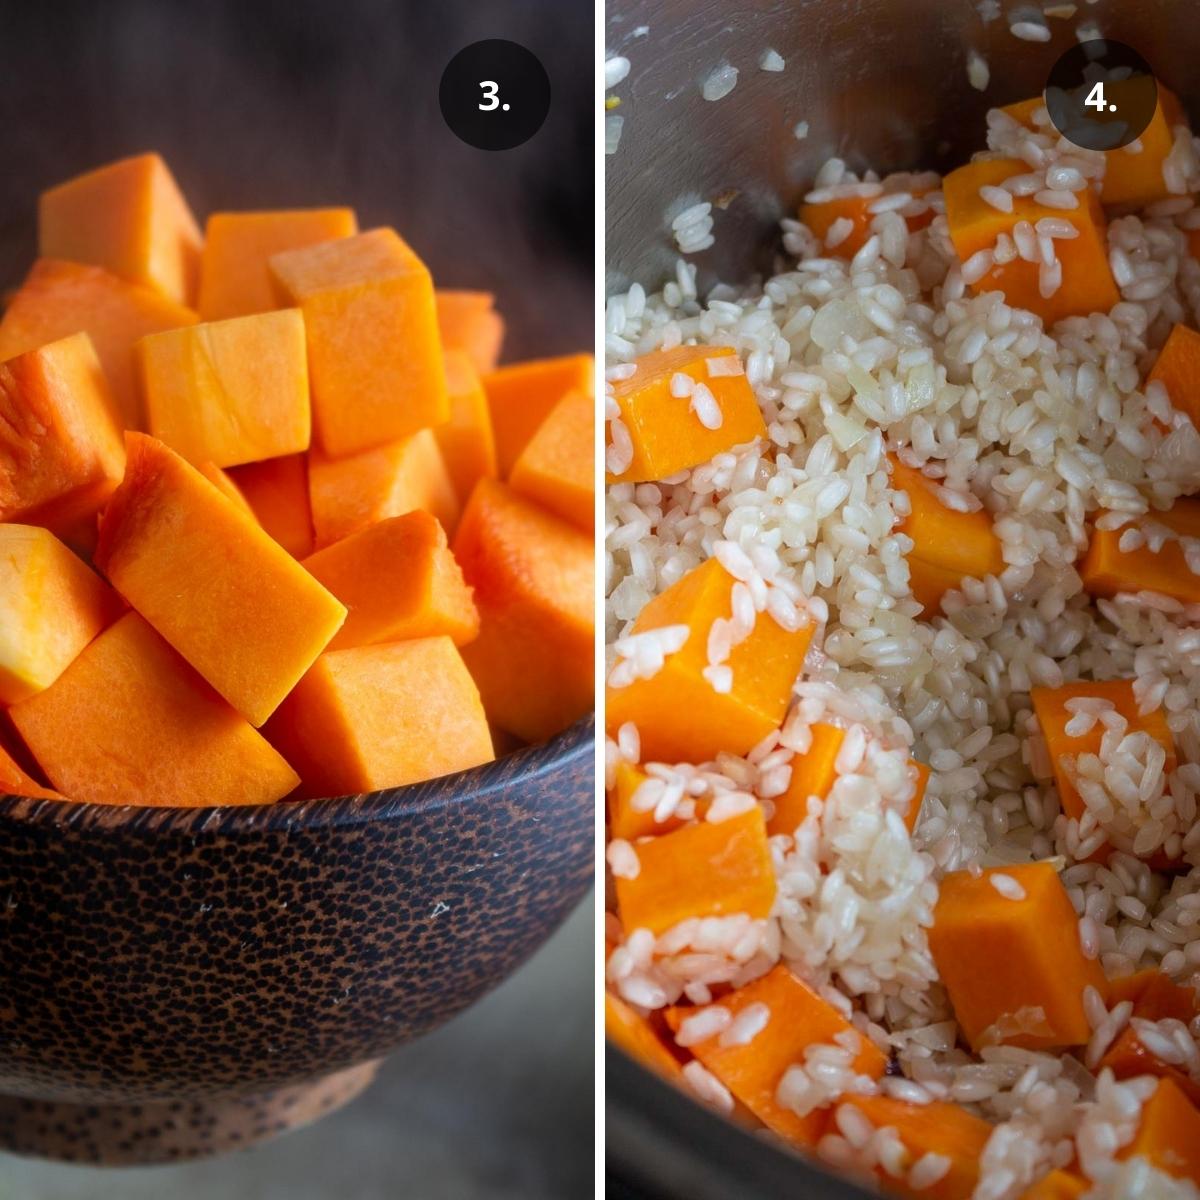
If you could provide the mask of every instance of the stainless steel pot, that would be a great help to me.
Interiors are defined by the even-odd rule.
[[[736,284],[768,270],[778,246],[778,219],[792,211],[822,162],[836,154],[858,169],[947,168],[983,146],[986,109],[1041,92],[1055,60],[1075,43],[1078,25],[1094,20],[1104,35],[1135,47],[1196,118],[1200,111],[1200,76],[1192,66],[1200,43],[1200,6],[1192,0],[1079,0],[1073,17],[1047,19],[1052,36],[1046,44],[1019,40],[1009,32],[1009,22],[1032,8],[1028,2],[1001,0],[999,15],[986,22],[974,0],[608,0],[606,50],[631,59],[631,74],[615,90],[624,122],[619,147],[606,160],[606,286],[610,295],[636,281],[656,287],[672,274],[678,254],[668,220],[689,199],[727,203],[714,211],[716,245],[696,256],[702,289],[719,279]],[[695,1200],[867,1195],[806,1161],[718,1119],[609,1049],[607,1074],[609,1163],[617,1194]],[[723,61],[740,70],[735,90],[717,102],[702,99],[701,82]],[[981,93],[967,83],[969,51],[981,53],[990,70],[990,85]],[[762,72],[758,60],[770,48],[787,60],[783,73]],[[807,120],[808,137],[797,141],[792,129]]]

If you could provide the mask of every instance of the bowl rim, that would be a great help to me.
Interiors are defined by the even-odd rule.
[[[453,803],[511,792],[515,774],[523,785],[587,754],[595,754],[595,712],[590,712],[546,742],[528,746],[478,766],[425,781],[367,793],[308,800],[282,800],[264,805],[186,806],[104,804],[0,794],[0,822],[81,832],[104,831],[136,834],[223,835],[353,827],[376,821],[435,811]]]

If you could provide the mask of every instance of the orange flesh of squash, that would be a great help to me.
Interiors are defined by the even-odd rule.
[[[147,335],[196,323],[195,312],[169,300],[152,289],[129,282],[99,267],[50,259],[39,259],[9,304],[0,323],[0,362],[81,331],[89,334],[110,386],[122,429],[143,429],[144,419],[133,350],[136,341]]]
[[[387,518],[420,509],[432,513],[451,536],[459,520],[459,503],[447,468],[432,430],[423,430],[408,437],[343,458],[330,458],[315,448],[309,455],[309,492],[316,548],[322,549]]]
[[[724,364],[738,358],[732,347],[681,346],[666,350],[656,350],[638,358],[633,376],[610,385],[634,447],[630,466],[620,475],[607,474],[608,483],[663,479],[707,461],[722,451],[766,436],[766,426],[754,394],[744,374],[711,374],[710,360]],[[672,380],[679,373],[708,388],[721,411],[722,421],[717,429],[707,429],[689,407],[689,400],[672,395]]]
[[[792,773],[787,791],[782,795],[774,798],[775,811],[768,823],[768,833],[772,835],[783,834],[791,836],[807,816],[809,797],[815,796],[822,800],[827,796],[837,777],[835,762],[845,736],[844,729],[819,721],[811,726],[811,747],[802,754],[795,755],[791,761]]]
[[[194,464],[209,461],[222,468],[307,451],[312,436],[303,317],[298,310],[289,309],[191,326],[149,336],[136,345],[149,433]]]
[[[226,471],[211,462],[203,462],[197,465],[200,473],[219,491],[246,516],[257,523],[257,518],[241,490]]]
[[[1183,549],[1176,539],[1167,539],[1157,553],[1145,545],[1133,551],[1121,551],[1120,538],[1128,525],[1116,530],[1092,529],[1087,553],[1078,568],[1085,590],[1093,596],[1111,597],[1121,593],[1149,591],[1161,594],[1186,604],[1200,603],[1200,577],[1191,572]],[[1178,498],[1167,512],[1153,510],[1146,519],[1166,527],[1182,537],[1200,537],[1200,499]],[[1129,525],[1141,524],[1136,517]]]
[[[228,706],[138,614],[128,613],[90,644],[52,686],[12,707],[12,720],[56,789],[73,800],[95,803],[181,806],[272,803],[291,792],[299,781],[295,773],[258,732]]]
[[[636,1061],[670,1082],[681,1082],[681,1066],[648,1019],[621,999],[605,992],[605,1030],[607,1039]]]
[[[434,429],[435,437],[461,504],[465,504],[479,478],[495,478],[498,473],[494,436],[488,407],[479,374],[464,352],[448,349],[444,355],[450,408],[450,420]]]
[[[156,154],[143,154],[108,164],[41,193],[38,215],[40,256],[97,265],[131,281],[152,287],[174,303],[191,306],[195,295],[203,240],[197,223],[165,162]]]
[[[1151,120],[1139,136],[1140,152],[1133,155],[1123,148],[1105,152],[1106,165],[1099,198],[1104,205],[1131,205],[1141,207],[1171,196],[1163,176],[1162,165],[1172,148],[1174,139],[1173,127],[1184,120],[1178,100],[1161,83],[1157,83],[1157,103]],[[1044,106],[1043,97],[1038,97],[1005,106],[1002,110],[1023,125],[1035,129],[1034,113]],[[1111,102],[1119,102],[1120,81],[1109,81],[1106,94]],[[1053,127],[1042,126],[1058,136]]]
[[[809,623],[787,632],[767,613],[759,613],[750,635],[732,650],[727,662],[734,679],[729,693],[717,693],[702,673],[708,664],[707,643],[713,620],[731,617],[733,578],[716,559],[708,559],[644,606],[633,626],[634,633],[683,623],[691,631],[681,649],[668,656],[656,675],[635,680],[627,686],[607,689],[607,718],[610,731],[631,720],[638,728],[645,761],[701,763],[715,758],[720,751],[743,755],[783,721],[795,681],[802,669],[813,630]]]
[[[357,221],[352,208],[329,208],[213,213],[207,220],[200,272],[197,306],[201,320],[212,321],[264,312],[277,308],[274,286],[267,262],[275,254],[357,234]]]
[[[0,745],[0,796],[11,795],[33,798],[50,799],[63,799],[60,793],[44,787],[24,771],[1,743]]]
[[[125,457],[111,397],[98,359],[87,335],[80,333],[23,354],[0,365],[0,521],[19,521],[64,530],[94,516],[121,480]]]
[[[1051,297],[1043,298],[1039,291],[1039,265],[1017,257],[1010,262],[993,266],[971,289],[976,293],[1001,290],[1010,305],[1038,314],[1048,327],[1063,317],[1109,311],[1120,298],[1109,267],[1105,222],[1098,198],[1090,191],[1081,194],[1079,207],[1071,211],[1040,206],[1032,197],[1015,197],[1011,214],[1002,212],[985,202],[978,193],[982,186],[999,186],[1006,178],[1029,171],[1022,161],[1005,159],[977,159],[947,174],[942,182],[950,235],[960,262],[966,262],[976,251],[993,248],[1000,233],[1010,234],[1022,219],[1034,224],[1042,218],[1066,219],[1076,226],[1078,237],[1055,240],[1055,251],[1062,268],[1062,283]]]
[[[869,1096],[847,1095],[840,1103],[848,1104],[859,1110],[876,1129],[893,1128],[908,1152],[906,1169],[929,1152],[950,1159],[950,1169],[938,1182],[922,1189],[911,1189],[904,1178],[895,1178],[878,1168],[877,1175],[884,1188],[909,1200],[969,1200],[979,1179],[979,1160],[993,1127],[956,1104],[936,1101],[925,1105],[913,1104],[881,1095]]]
[[[334,796],[397,787],[469,768],[493,760],[493,749],[478,692],[453,643],[445,636],[324,652],[264,728],[266,736],[299,771],[306,796]]]
[[[771,1014],[765,1027],[745,1045],[722,1045],[718,1034],[687,1048],[695,1057],[770,1130],[796,1145],[813,1147],[827,1128],[828,1109],[818,1109],[803,1117],[776,1101],[777,1086],[790,1065],[803,1063],[805,1050],[812,1044],[831,1043],[837,1035],[853,1031],[860,1044],[853,1065],[856,1073],[878,1080],[886,1068],[886,1058],[872,1042],[856,1032],[840,1012],[805,983],[795,977],[787,967],[780,964],[765,975],[721,997],[717,1003],[736,1017],[751,1004],[765,1004]],[[675,1033],[695,1008],[680,1006],[667,1009],[666,1021]]]
[[[909,763],[910,769],[915,772],[915,792],[904,815],[904,820],[910,834],[914,832],[919,820],[920,813],[931,772],[930,767],[926,764],[910,758]]]
[[[478,635],[480,617],[438,520],[424,511],[415,511],[373,525],[305,559],[302,565],[347,608],[349,616],[328,647],[332,649],[445,634],[459,647]]]
[[[1185,1179],[1200,1187],[1200,1112],[1172,1080],[1162,1078],[1153,1094],[1143,1107],[1139,1127],[1132,1142],[1116,1154],[1121,1159],[1136,1157],[1144,1158],[1161,1171],[1176,1178]]]
[[[612,838],[633,841],[643,837],[651,837],[670,832],[686,823],[683,818],[674,813],[663,822],[655,821],[654,810],[641,811],[634,808],[632,802],[638,788],[650,777],[636,765],[621,761],[617,767],[614,787],[608,797],[609,825]],[[696,804],[697,815],[702,817],[708,802],[702,801]]]
[[[505,485],[485,478],[479,482],[468,504],[452,546],[467,583],[472,587],[481,623],[479,636],[463,648],[463,656],[477,683],[492,722],[531,743],[545,740],[588,712],[594,703],[594,546],[591,538],[519,497]]]
[[[848,219],[852,225],[850,233],[834,247],[829,249],[827,253],[850,259],[866,242],[871,235],[871,226],[875,215],[868,210],[882,197],[844,196],[825,201],[801,204],[798,217],[821,241],[823,245],[830,228],[839,219]],[[929,225],[935,214],[931,208],[920,214],[905,219],[910,232],[915,232]],[[913,197],[923,195],[924,191],[914,190]]]
[[[961,586],[963,579],[1001,574],[1005,568],[1000,542],[994,531],[991,518],[986,511],[960,512],[945,505],[935,493],[936,482],[890,455],[891,487],[907,495],[911,511],[896,528],[914,541],[914,547],[907,557],[913,594],[929,617],[937,614],[946,591]]]
[[[1020,1200],[1076,1200],[1092,1188],[1091,1183],[1079,1176],[1060,1169],[1055,1169],[1037,1181],[1021,1195]]]
[[[1200,333],[1181,324],[1176,324],[1164,344],[1147,378],[1147,383],[1158,382],[1163,384],[1173,407],[1188,416],[1194,425],[1200,428]]]
[[[1098,721],[1088,733],[1075,737],[1065,731],[1073,715],[1065,706],[1070,699],[1095,698],[1109,701],[1127,722],[1129,732],[1147,732],[1163,747],[1167,756],[1163,771],[1174,771],[1177,762],[1173,739],[1164,712],[1160,709],[1145,715],[1140,714],[1133,690],[1133,680],[1119,679],[1100,682],[1087,681],[1068,683],[1056,688],[1036,686],[1030,692],[1031,701],[1050,757],[1062,808],[1067,815],[1078,820],[1084,814],[1084,803],[1073,782],[1069,766],[1079,754],[1098,754],[1104,733],[1104,726]]]
[[[586,392],[572,391],[560,400],[524,448],[510,474],[510,483],[514,490],[590,534],[595,526],[595,410],[593,397]]]
[[[435,295],[438,324],[442,345],[448,351],[462,352],[466,355],[477,373],[483,375],[496,369],[505,330],[503,318],[493,308],[494,297],[489,293],[476,291],[437,289]]]
[[[594,397],[594,360],[590,354],[579,354],[522,362],[502,367],[485,375],[483,381],[491,416],[500,475],[507,478],[520,454],[539,427],[562,397],[574,389]]]
[[[423,262],[392,229],[376,230],[275,255],[269,263],[282,297],[302,310],[306,329],[315,439],[327,455],[344,456],[405,437],[445,421],[450,415],[431,275]]]
[[[231,505],[202,475],[162,444],[144,435],[127,433],[127,475],[104,512],[95,562],[123,596],[213,687],[255,726],[261,725],[305,673],[343,623],[347,610],[257,525]]]
[[[120,602],[108,586],[49,531],[33,526],[0,523],[0,704],[12,704],[51,685],[91,640],[119,614]]]
[[[304,454],[296,454],[244,465],[232,470],[231,477],[266,532],[295,558],[305,558],[314,551],[313,521],[309,496],[308,461]]]
[[[762,811],[757,807],[718,823],[705,821],[689,824],[662,836],[639,842],[635,848],[641,868],[635,879],[617,877],[614,881],[620,918],[627,934],[644,927],[658,936],[687,918],[746,914],[756,920],[769,916],[777,890]]]
[[[929,938],[930,949],[964,1035],[975,1052],[990,1044],[1007,1044],[1032,1049],[1086,1044],[1092,1036],[1081,999],[1085,986],[1092,985],[1103,995],[1106,982],[1098,962],[1084,957],[1079,940],[1077,918],[1066,891],[1050,863],[1037,863],[1005,867],[1002,873],[1016,881],[1025,892],[1023,900],[1002,895],[989,881],[996,870],[986,870],[978,878],[965,871],[951,872],[942,881]]]

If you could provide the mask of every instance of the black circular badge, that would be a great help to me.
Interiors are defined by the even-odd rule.
[[[508,40],[491,39],[474,43],[459,51],[446,67],[440,82],[439,101],[444,120],[455,135],[467,144],[483,150],[498,151],[514,148],[529,140],[541,127],[549,111],[551,92],[549,78],[539,59],[528,48]]]
[[[1111,150],[1126,146],[1138,138],[1150,122],[1157,106],[1157,85],[1150,67],[1140,55],[1128,45],[1107,39],[1093,39],[1078,44],[1062,55],[1052,69],[1045,91],[1045,100],[1050,119],[1060,134],[1076,145],[1091,150]]]

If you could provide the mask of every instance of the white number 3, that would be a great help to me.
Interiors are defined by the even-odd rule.
[[[489,111],[494,110],[499,107],[498,90],[498,84],[492,81],[481,81],[480,86],[483,92],[485,102],[481,102],[477,107],[483,111]]]

